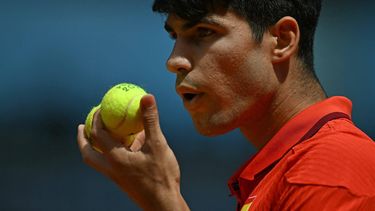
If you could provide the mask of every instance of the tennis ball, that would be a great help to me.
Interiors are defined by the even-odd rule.
[[[85,122],[85,126],[84,131],[87,138],[91,138],[91,131],[92,127],[93,117],[95,113],[100,107],[100,105],[96,105],[98,106],[93,107],[87,116]]]
[[[85,133],[88,138],[90,138],[91,129],[92,125],[92,119],[95,112],[100,108],[101,116],[104,125],[109,132],[113,135],[118,138],[123,142],[125,146],[130,146],[134,140],[135,136],[134,135],[142,130],[143,130],[143,125],[140,110],[140,101],[143,96],[147,94],[142,88],[136,85],[128,83],[122,83],[117,85],[116,85],[107,91],[102,100],[100,104],[92,109],[88,115],[86,120]]]
[[[147,94],[143,89],[136,85],[127,83],[123,83],[115,86],[110,89],[104,96],[101,103],[101,115],[103,122],[107,129],[117,136],[122,137],[126,137],[134,134],[139,132],[143,129],[143,125],[141,117],[140,106],[140,101],[143,96]]]
[[[86,137],[90,139],[91,138],[91,134],[93,119],[95,113],[99,108],[100,110],[100,105],[96,105],[98,106],[93,107],[87,116],[85,122],[85,126],[84,130]],[[98,147],[92,144],[92,146],[96,151],[101,152],[102,152]]]

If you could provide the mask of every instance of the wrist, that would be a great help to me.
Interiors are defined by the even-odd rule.
[[[156,191],[156,195],[153,200],[151,200],[146,203],[141,204],[141,207],[146,211],[152,211],[156,210],[165,211],[176,211],[174,210],[186,211],[190,210],[180,191],[180,190],[179,186],[174,188],[168,189],[160,188]]]

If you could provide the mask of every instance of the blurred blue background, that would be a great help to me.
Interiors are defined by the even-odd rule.
[[[109,87],[120,82],[133,82],[142,86],[157,97],[163,130],[181,165],[183,194],[193,210],[235,210],[235,200],[229,194],[226,184],[228,178],[255,150],[238,131],[217,138],[206,138],[197,134],[188,115],[174,91],[174,76],[167,72],[164,64],[172,47],[172,43],[163,29],[163,16],[151,12],[151,0],[138,1],[134,0],[66,0],[62,1],[52,0],[0,0],[0,139],[1,143],[0,164],[0,210],[140,210],[113,183],[84,164],[77,147],[75,138],[77,125],[83,122],[89,109],[100,101],[101,97]],[[317,73],[329,95],[345,95],[352,99],[354,106],[353,117],[357,125],[374,139],[375,135],[375,72],[374,39],[375,1],[325,1],[316,39],[315,56]]]

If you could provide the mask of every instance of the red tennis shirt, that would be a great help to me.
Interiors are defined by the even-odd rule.
[[[274,137],[231,177],[228,184],[232,194],[237,198],[238,206],[237,210],[327,210],[375,210],[375,142],[354,125],[351,119],[352,102],[344,97],[332,97],[309,107],[291,119],[276,133]]]

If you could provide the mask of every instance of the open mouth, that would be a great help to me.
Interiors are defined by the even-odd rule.
[[[176,91],[178,94],[182,99],[186,107],[187,106],[192,107],[192,106],[197,104],[196,100],[197,101],[203,93],[201,91],[194,87],[187,85],[185,85],[181,84],[176,86]]]

